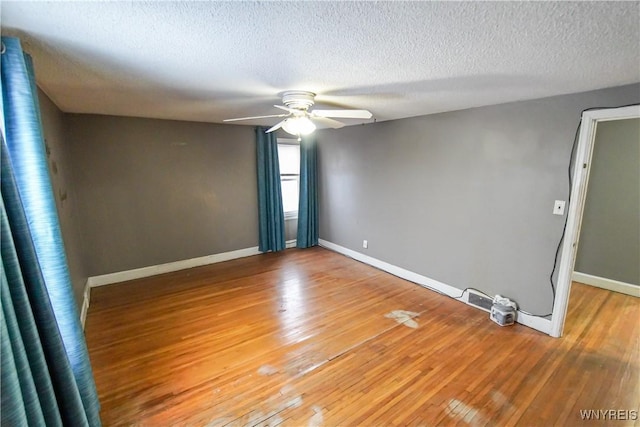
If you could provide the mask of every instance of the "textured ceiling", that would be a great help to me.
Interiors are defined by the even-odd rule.
[[[621,85],[640,81],[640,2],[496,2],[31,2],[1,2],[2,34],[20,36],[24,47],[34,58],[38,84],[63,111],[216,122],[233,117],[280,113],[271,104],[280,103],[280,92],[297,88],[318,93],[317,102],[321,107],[368,108],[379,121]],[[273,120],[244,122],[248,124],[273,124]]]

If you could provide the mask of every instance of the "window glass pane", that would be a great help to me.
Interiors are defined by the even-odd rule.
[[[292,145],[278,144],[278,152],[280,172],[282,174],[299,174],[300,157],[299,150],[299,145]]]
[[[283,205],[284,212],[297,212],[298,208],[299,194],[298,183],[298,179],[283,179],[281,182]]]

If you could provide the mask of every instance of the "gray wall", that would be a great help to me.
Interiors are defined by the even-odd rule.
[[[491,295],[499,293],[512,298],[526,311],[544,315],[551,312],[552,292],[548,281],[565,217],[552,215],[554,199],[567,200],[568,190],[567,168],[572,144],[582,109],[586,108],[616,106],[640,101],[640,84],[578,94],[480,108],[319,132],[319,179],[320,237],[337,244],[459,288],[475,287]],[[362,249],[362,239],[368,239],[369,249]]]
[[[93,276],[257,246],[257,198],[255,160],[255,138],[253,127],[105,116],[69,114],[66,119],[73,163],[88,274]]]
[[[640,118],[599,123],[597,128],[579,244],[575,267],[575,271],[631,284],[640,285]]]
[[[48,97],[39,89],[38,93],[40,105],[43,130],[48,159],[49,171],[57,208],[75,297],[79,310],[82,305],[84,288],[88,276],[82,249],[81,234],[79,230],[77,203],[77,196],[75,190],[75,183],[72,177],[72,172],[68,142],[65,128],[64,115]]]

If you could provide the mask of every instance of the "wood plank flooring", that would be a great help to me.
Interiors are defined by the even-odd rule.
[[[486,313],[320,247],[261,255],[93,289],[86,325],[86,336],[102,408],[104,426],[321,426],[389,426],[394,425],[523,426],[640,425],[639,420],[581,420],[580,409],[638,411],[640,399],[640,302],[636,298],[574,283],[564,338],[555,339],[520,325],[502,328],[489,320]],[[415,329],[384,315],[396,309],[419,313]],[[619,412],[616,417],[633,418],[633,413]]]

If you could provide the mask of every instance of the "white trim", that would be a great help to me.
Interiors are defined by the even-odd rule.
[[[260,254],[258,247],[251,247],[243,249],[195,258],[152,266],[96,276],[88,278],[88,283],[90,287],[94,287],[106,285],[141,278],[202,266]]]
[[[556,337],[562,336],[568,304],[572,274],[574,265],[584,207],[588,177],[598,121],[607,121],[640,117],[640,106],[630,106],[618,108],[586,111],[582,114],[582,118],[574,167],[572,175],[573,183],[570,192],[570,200],[564,239],[562,247],[557,283],[556,296],[554,301],[550,335]]]
[[[640,117],[640,105],[632,105],[624,107],[585,111],[583,114],[583,118],[586,116],[599,122],[636,118]]]
[[[524,313],[520,311],[517,311],[516,322],[517,322],[523,325],[539,331],[548,335],[550,335],[551,327],[551,320],[543,317],[535,316]]]
[[[90,303],[90,289],[89,280],[88,278],[85,284],[83,295],[83,302],[80,317],[82,328],[84,331],[85,325],[85,323]]]
[[[285,247],[288,248],[292,248],[296,247],[297,243],[297,239],[293,239],[285,242]]]
[[[578,282],[589,285],[636,297],[640,297],[640,286],[632,284],[583,273],[574,271],[572,275],[572,281]]]
[[[469,305],[475,308],[480,309],[473,305],[468,304],[466,300],[461,298],[464,296],[463,290],[446,284],[416,273],[349,249],[323,239],[319,239],[319,245],[323,247],[345,255],[356,260],[372,266],[419,285],[440,292],[461,302]],[[536,316],[528,315],[518,311],[516,321],[521,324],[532,328],[549,335],[551,323],[550,320]]]
[[[325,240],[319,238],[319,245],[326,248],[342,254],[359,261],[385,271],[409,281],[416,283],[420,285],[430,287],[451,297],[461,297],[462,290],[407,270],[366,255]]]

